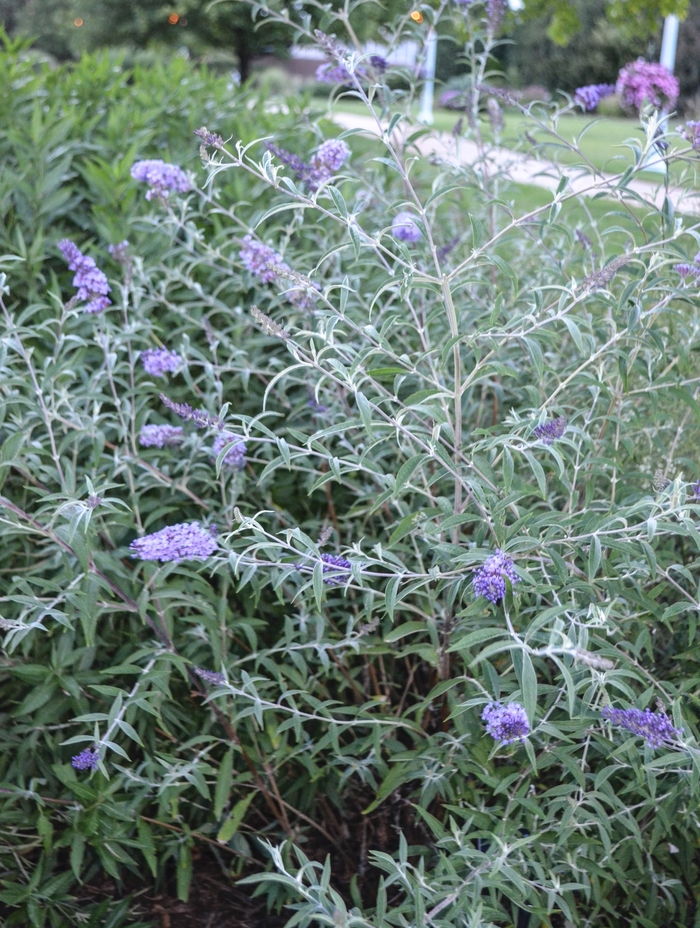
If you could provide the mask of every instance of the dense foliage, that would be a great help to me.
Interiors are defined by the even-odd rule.
[[[16,118],[2,141],[3,326],[0,525],[2,592],[1,900],[7,925],[59,925],[107,917],[82,899],[99,875],[175,877],[181,898],[187,897],[199,848],[225,855],[231,877],[258,881],[270,905],[292,905],[293,923],[358,926],[689,925],[698,914],[698,547],[698,391],[700,232],[694,220],[675,215],[669,198],[658,211],[630,187],[646,152],[626,171],[604,200],[575,196],[566,176],[533,207],[483,139],[498,140],[500,108],[486,85],[497,5],[443,3],[430,17],[455,17],[464,35],[475,88],[453,144],[474,146],[467,161],[440,147],[425,158],[425,130],[410,121],[415,88],[392,92],[378,63],[351,56],[317,34],[342,79],[335,93],[363,100],[378,132],[341,131],[302,100],[268,101],[174,60],[168,69],[127,71],[105,56],[52,72],[16,45],[0,59],[1,107]],[[537,104],[530,116],[561,147],[558,110]],[[693,169],[698,155],[677,136],[669,153]],[[106,271],[111,305],[96,313],[103,291]],[[647,153],[659,125],[652,115],[647,126]]]

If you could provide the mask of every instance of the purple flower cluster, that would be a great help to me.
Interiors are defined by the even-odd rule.
[[[206,682],[215,685],[221,685],[226,683],[226,679],[223,673],[208,670],[198,667],[194,667],[194,673]]]
[[[320,559],[322,563],[323,583],[334,586],[344,583],[349,578],[352,565],[351,562],[341,556],[328,554],[320,554]],[[303,569],[308,566],[298,563],[294,565],[298,569]]]
[[[77,770],[96,770],[99,762],[99,753],[95,747],[90,747],[77,754],[72,757],[71,762],[72,766]]]
[[[423,236],[417,224],[416,219],[411,213],[403,211],[396,215],[392,222],[392,234],[397,238],[404,241],[412,243],[416,242]]]
[[[677,78],[662,64],[654,62],[650,63],[640,58],[634,62],[630,62],[622,68],[619,74],[616,86],[616,92],[620,94],[623,105],[637,110],[641,109],[645,101],[658,108],[673,107],[677,100],[679,93],[679,83]]]
[[[582,106],[585,111],[592,111],[596,109],[601,99],[607,97],[615,92],[615,85],[611,84],[594,84],[580,87],[576,89],[574,97],[574,102]]]
[[[351,569],[351,562],[339,555],[321,554],[323,577],[323,582],[329,585],[337,585],[344,582],[348,579]]]
[[[551,445],[557,440],[561,438],[567,427],[567,421],[563,416],[556,419],[547,421],[535,427],[533,432],[536,437],[546,445]]]
[[[280,255],[270,247],[253,239],[251,235],[246,235],[242,240],[243,246],[238,254],[245,267],[252,273],[266,283],[271,283],[277,278],[277,272],[267,265],[272,264],[286,270],[288,266]]]
[[[165,406],[185,421],[192,421],[196,428],[220,428],[219,419],[211,415],[204,410],[200,409],[195,409],[190,405],[186,403],[177,403],[165,395],[161,393],[160,398]]]
[[[208,557],[217,549],[218,545],[215,536],[198,522],[176,524],[134,540],[130,546],[132,557],[163,562],[177,561],[187,559]]]
[[[184,437],[184,433],[182,427],[176,427],[165,424],[160,425],[156,424],[147,424],[142,427],[138,438],[140,446],[145,447],[152,447],[163,448],[167,446],[174,446],[180,443]]]
[[[315,73],[316,80],[323,83],[345,85],[354,83],[353,76],[345,65],[335,62],[326,62],[318,67]],[[378,74],[382,74],[387,70],[388,62],[382,56],[374,55],[368,59],[369,68],[360,64],[355,70],[354,74],[357,81],[368,80],[373,76],[372,71]]]
[[[695,282],[700,282],[700,251],[693,260],[691,264],[687,263],[682,263],[674,265],[674,269],[684,281],[690,278],[695,280]]]
[[[515,569],[513,560],[499,549],[494,552],[475,573],[473,581],[474,590],[477,596],[482,596],[495,604],[504,599],[506,591],[506,579],[510,580],[512,585],[520,581]]]
[[[223,139],[220,135],[211,132],[204,126],[199,129],[194,131],[194,134],[201,139],[203,145],[221,149],[224,147],[224,143]]]
[[[182,361],[182,357],[175,351],[170,351],[164,348],[155,348],[144,350],[141,354],[141,360],[144,370],[150,375],[156,377],[163,377],[168,373],[175,372]]]
[[[128,254],[129,244],[130,244],[128,240],[124,240],[116,245],[108,245],[108,253],[120,264],[126,264],[130,261]]]
[[[58,242],[58,247],[67,263],[70,270],[76,272],[73,281],[73,285],[77,290],[77,299],[86,303],[84,310],[90,313],[101,312],[111,304],[111,300],[106,296],[111,290],[106,277],[96,266],[95,262],[91,257],[85,256],[75,244],[69,240],[65,239]]]
[[[226,446],[233,442],[237,442],[230,447],[223,460],[225,466],[238,470],[242,470],[245,466],[246,443],[236,435],[227,431],[221,431],[216,437],[213,443],[213,453],[216,458]]]
[[[639,736],[644,737],[648,744],[653,747],[661,747],[664,742],[674,741],[681,737],[683,733],[682,729],[675,728],[666,714],[662,712],[655,713],[650,710],[628,709],[617,709],[610,707],[604,707],[601,711],[602,717],[610,722]]]
[[[159,159],[136,161],[131,168],[131,175],[135,180],[146,183],[150,186],[145,199],[150,200],[155,197],[162,199],[167,198],[171,192],[185,193],[191,189],[191,185],[189,179],[179,166],[165,162]]]
[[[686,122],[685,127],[682,127],[677,130],[682,137],[688,142],[689,142],[694,150],[700,152],[700,121],[695,121],[691,120]]]
[[[481,719],[486,725],[486,732],[496,740],[505,745],[523,740],[529,735],[531,730],[525,709],[520,704],[513,702],[509,703],[505,706],[498,702],[492,702],[485,707],[481,715]]]
[[[342,166],[350,153],[350,149],[342,140],[330,139],[322,143],[318,150],[309,163],[304,162],[300,157],[280,147],[270,144],[268,150],[291,168],[299,180],[306,184],[310,190],[315,191],[324,183],[328,182]]]

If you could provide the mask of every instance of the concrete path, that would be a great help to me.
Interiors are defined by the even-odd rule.
[[[535,185],[556,192],[562,174],[568,176],[569,182],[566,192],[589,196],[605,192],[618,197],[629,191],[659,208],[663,205],[665,192],[662,181],[631,179],[622,190],[618,186],[621,176],[599,172],[591,173],[582,168],[539,160],[505,148],[490,148],[482,161],[476,143],[463,139],[457,139],[451,134],[435,131],[421,137],[413,144],[422,155],[452,164],[478,165],[477,170],[485,170],[490,175],[506,173],[514,183]],[[676,187],[669,187],[669,196],[676,211],[694,219],[700,217],[700,192]],[[334,112],[333,120],[345,129],[361,129],[368,134],[379,137],[380,133],[373,117],[339,112]],[[393,134],[399,140],[406,132],[401,130],[402,122]]]

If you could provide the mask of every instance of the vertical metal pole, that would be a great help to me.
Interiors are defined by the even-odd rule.
[[[673,15],[668,15],[665,19],[660,58],[660,63],[666,67],[669,71],[674,72],[679,28],[679,20],[677,16]]]
[[[426,72],[421,101],[421,109],[418,117],[418,121],[428,125],[432,125],[434,121],[433,112],[433,106],[435,75],[437,40],[437,35],[435,29],[431,25],[426,44],[426,55],[425,68]]]
[[[665,18],[660,57],[660,63],[673,73],[675,64],[679,27],[679,18],[674,15],[669,15]],[[652,160],[644,166],[644,170],[665,174],[667,170],[666,162],[660,159],[655,161],[651,155]],[[664,127],[666,113],[662,110],[660,127]],[[654,151],[663,154],[656,147]]]

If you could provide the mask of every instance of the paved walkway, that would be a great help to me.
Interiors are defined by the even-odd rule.
[[[423,155],[453,164],[481,165],[490,174],[506,172],[514,183],[535,185],[556,192],[562,174],[569,177],[567,192],[591,197],[605,191],[619,197],[623,191],[616,189],[621,177],[601,172],[591,173],[582,168],[539,160],[505,148],[491,148],[482,162],[476,143],[463,139],[456,139],[450,134],[436,131],[417,139],[413,146]],[[700,217],[700,193],[696,190],[688,190],[677,187],[669,187],[669,195],[675,210],[692,218]],[[661,208],[666,194],[659,174],[660,181],[633,179],[626,184],[624,189]],[[380,135],[376,122],[372,117],[339,112],[334,112],[333,120],[344,128],[358,128],[375,137]],[[400,123],[393,135],[399,139],[403,134]]]

